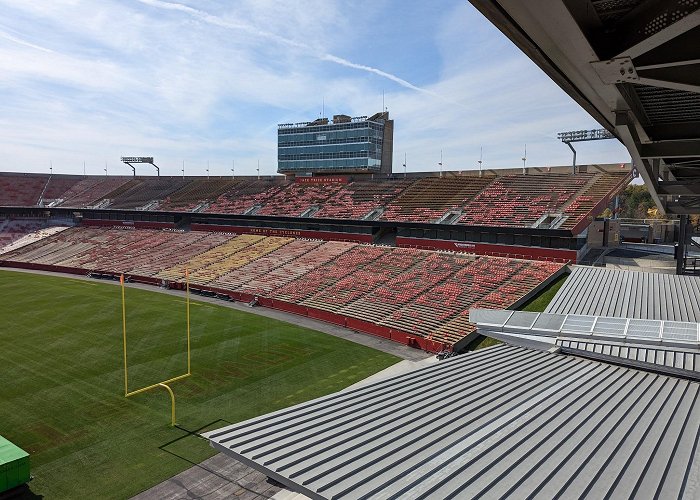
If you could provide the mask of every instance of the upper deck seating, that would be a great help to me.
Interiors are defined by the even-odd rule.
[[[184,186],[188,181],[178,178],[137,178],[138,183],[115,197],[113,193],[108,196],[113,197],[109,208],[135,209],[147,206],[153,202],[164,200],[170,194]]]
[[[83,208],[97,204],[108,195],[131,181],[131,179],[126,177],[106,177],[89,177],[78,182],[69,189],[62,195],[63,201],[59,206],[68,207]]]
[[[292,183],[287,186],[268,199],[264,204],[255,214],[260,215],[298,217],[308,210],[313,207],[323,206],[331,197],[339,192],[343,185],[338,183],[322,184],[306,184]]]
[[[532,226],[542,215],[559,212],[585,185],[593,179],[593,174],[579,174],[575,176],[566,174],[549,174],[547,175],[511,175],[498,178],[471,201],[464,209],[463,215],[459,221],[460,224],[475,225],[526,227]]]
[[[402,180],[360,181],[355,181],[349,184],[345,185],[327,200],[323,204],[320,210],[312,216],[319,218],[330,218],[360,220],[376,209],[385,207],[405,190],[414,180]]]
[[[211,213],[224,213],[241,214],[258,206],[262,206],[272,199],[289,184],[287,183],[280,183],[267,179],[256,180],[244,179],[239,179],[225,193],[221,195],[204,211]]]
[[[231,189],[236,185],[236,181],[229,179],[195,179],[190,182],[178,190],[166,197],[158,207],[159,210],[170,211],[191,211],[197,207],[204,208],[206,204],[211,204],[220,196]]]
[[[33,174],[14,174],[4,173],[0,175],[0,205],[5,206],[34,206],[38,205],[39,200],[48,180],[49,175]]]
[[[449,177],[430,177],[417,180],[392,202],[387,207],[381,218],[382,220],[420,222],[435,222],[449,211],[454,210],[460,210],[478,193],[493,181],[493,177],[455,176]]]

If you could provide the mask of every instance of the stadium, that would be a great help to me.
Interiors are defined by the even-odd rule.
[[[369,116],[340,115],[278,126],[278,175],[185,176],[162,176],[152,157],[121,157],[133,175],[89,175],[0,172],[0,296],[5,314],[0,332],[0,498],[472,498],[541,497],[700,498],[700,245],[692,217],[700,214],[700,151],[697,64],[700,17],[697,2],[587,2],[586,13],[557,0],[543,10],[519,2],[475,0],[471,3],[601,125],[604,138],[618,139],[629,151],[632,163],[575,164],[545,166],[466,170],[393,172],[394,121],[386,110]],[[670,230],[664,233],[646,220],[644,237],[628,236],[641,224],[620,222],[620,201],[631,182],[641,180]],[[665,272],[611,265],[615,255],[650,257],[671,265]],[[601,131],[580,131],[563,141],[568,145]],[[156,167],[156,175],[143,175],[142,163]],[[683,59],[670,48],[684,45]]]

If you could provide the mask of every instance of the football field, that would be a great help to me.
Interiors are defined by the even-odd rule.
[[[191,344],[192,376],[169,384],[176,396],[178,427],[170,427],[170,399],[161,387],[125,399],[124,394],[121,287],[106,283],[0,270],[0,434],[30,453],[33,478],[31,492],[49,498],[127,498],[213,455],[213,450],[192,432],[216,428],[342,389],[347,386],[399,361],[396,357],[348,341],[283,322],[203,302],[191,302]],[[126,308],[130,391],[186,372],[186,326],[184,297],[126,287]]]

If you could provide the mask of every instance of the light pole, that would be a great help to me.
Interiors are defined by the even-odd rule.
[[[52,164],[52,160],[50,160],[50,175],[52,175],[52,171],[53,169]]]
[[[407,173],[406,175],[407,163],[406,158],[406,154],[405,152],[404,164],[403,162],[404,172],[404,177],[406,177]]]
[[[209,180],[209,161],[207,161],[207,166],[206,170],[207,174],[207,180]]]
[[[185,178],[185,162],[183,158],[182,165],[182,170],[181,168],[183,179]]]
[[[479,168],[479,175],[481,178],[482,174],[482,166],[483,152],[483,148],[484,147],[480,146],[480,159],[478,160]]]
[[[231,170],[232,174],[232,180],[235,180],[235,160],[232,160],[232,166]]]
[[[257,178],[259,181],[260,177],[260,163],[258,158],[257,165]]]
[[[443,153],[441,149],[440,154],[440,161],[438,164],[440,169],[440,173],[439,176],[442,177],[443,158]]]
[[[525,143],[524,156],[521,158],[523,162],[523,172],[521,173],[525,174],[526,172],[526,160],[527,150],[526,145]]]
[[[105,161],[105,166],[104,170],[106,177],[108,174],[108,169],[107,171],[108,164],[107,166],[107,161]]]

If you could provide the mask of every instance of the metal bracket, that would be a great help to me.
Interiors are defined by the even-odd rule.
[[[595,61],[590,63],[603,82],[606,84],[614,84],[639,81],[639,77],[633,63],[631,58],[627,57],[621,57],[605,61]]]

